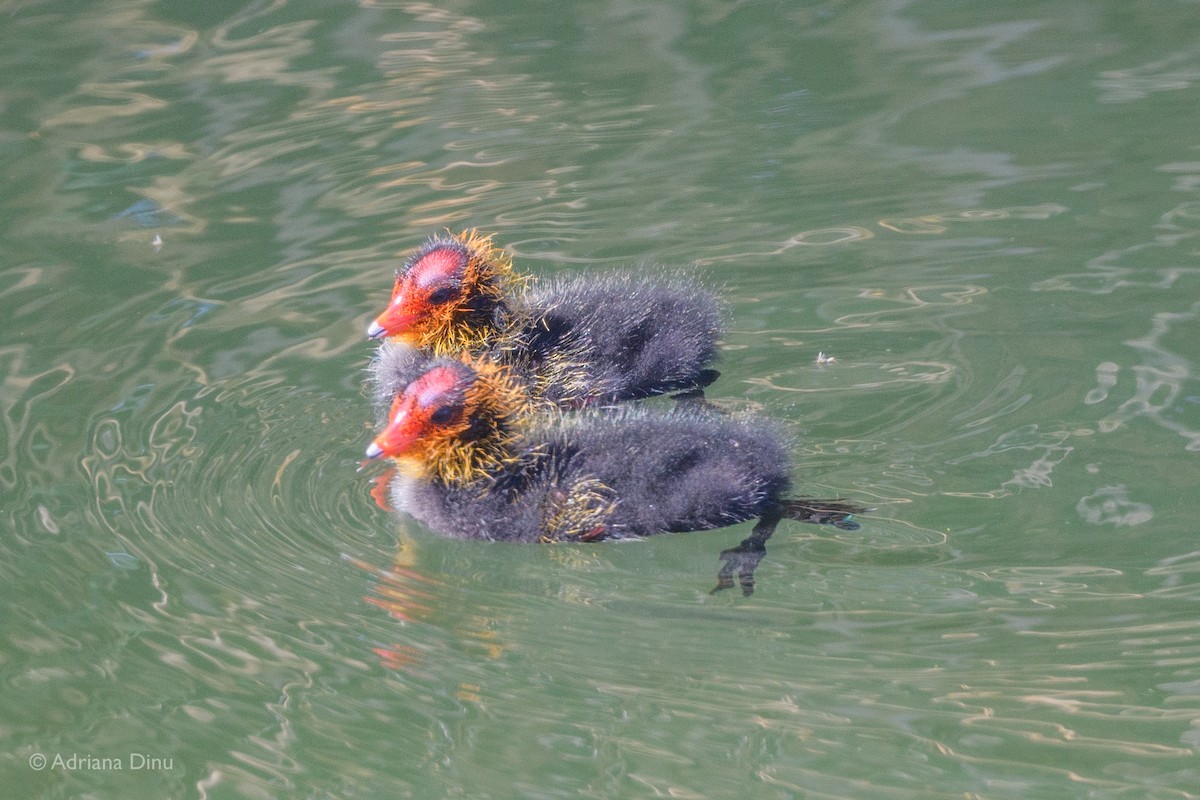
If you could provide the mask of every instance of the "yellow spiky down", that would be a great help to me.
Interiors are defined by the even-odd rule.
[[[425,475],[449,484],[463,484],[486,478],[507,467],[515,464],[523,457],[512,447],[523,429],[523,422],[545,406],[531,397],[526,387],[517,380],[507,368],[483,358],[464,357],[463,361],[475,371],[476,379],[465,393],[465,405],[471,421],[469,432],[465,426],[431,437],[420,457]]]
[[[595,541],[605,538],[607,532],[607,521],[617,506],[617,497],[610,487],[597,478],[585,475],[563,489],[552,494],[543,505],[541,510],[543,532],[540,541],[546,543],[569,541]]]
[[[564,347],[551,352],[533,377],[534,389],[540,396],[552,397],[559,403],[567,407],[582,407],[595,398],[607,394],[608,387],[599,385],[585,358],[581,356],[576,348]]]
[[[599,385],[576,332],[571,332],[553,348],[543,353],[536,367],[523,375],[533,395],[564,408],[583,407],[595,398],[607,394],[610,387]],[[496,336],[491,348],[497,359],[505,363],[520,364],[525,360],[526,352],[531,346],[529,339],[539,329],[545,329],[548,324],[546,318],[547,309],[534,310],[519,307],[509,318],[507,328]]]
[[[492,236],[479,233],[476,229],[467,229],[458,234],[447,233],[450,238],[463,245],[468,251],[468,261],[461,278],[462,288],[458,302],[442,309],[432,315],[427,326],[408,343],[439,356],[457,356],[464,353],[477,354],[493,344],[499,333],[495,318],[476,317],[470,312],[481,299],[497,305],[504,305],[510,296],[530,279],[515,272],[510,257],[493,243]]]

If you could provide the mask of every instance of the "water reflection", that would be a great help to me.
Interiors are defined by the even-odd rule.
[[[1101,361],[1095,368],[1096,386],[1084,395],[1086,405],[1105,405],[1116,390],[1129,395],[1096,423],[1098,432],[1109,434],[1140,417],[1146,417],[1183,438],[1187,452],[1200,449],[1200,433],[1189,420],[1192,406],[1186,387],[1195,380],[1195,367],[1191,359],[1179,350],[1180,343],[1188,338],[1187,330],[1200,312],[1200,304],[1192,303],[1185,310],[1157,311],[1149,315],[1149,332],[1123,342],[1142,358],[1142,362],[1124,367],[1113,361]],[[1086,292],[1100,295],[1174,289],[1179,281],[1189,282],[1197,270],[1190,267],[1146,267],[1138,264],[1158,251],[1188,244],[1198,233],[1196,203],[1187,202],[1163,214],[1156,226],[1160,232],[1153,240],[1110,251],[1089,262],[1087,272],[1060,275],[1035,284],[1034,291]],[[1133,385],[1131,393],[1122,377],[1123,368],[1132,373]],[[1168,301],[1173,295],[1169,293],[1163,296]],[[1120,266],[1127,261],[1135,265]]]
[[[1076,507],[1077,511],[1085,521],[1095,524],[1111,524],[1117,526],[1129,526],[1140,525],[1154,518],[1153,508],[1148,504],[1131,500],[1128,496],[1128,489],[1123,485],[1100,487],[1091,495],[1080,500]]]
[[[1096,87],[1103,90],[1098,99],[1101,103],[1128,103],[1143,99],[1152,93],[1185,90],[1200,80],[1200,54],[1192,47],[1174,52],[1153,61],[1130,68],[1103,71],[1095,82]]]

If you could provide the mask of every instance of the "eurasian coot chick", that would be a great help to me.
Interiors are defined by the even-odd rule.
[[[641,275],[633,272],[593,273],[526,286],[530,279],[515,274],[510,259],[486,237],[469,230],[459,235],[432,237],[398,270],[389,307],[370,325],[367,336],[397,341],[440,355],[478,354],[514,369],[539,397],[568,408],[637,399],[665,393],[699,391],[719,375],[710,366],[717,356],[717,342],[723,330],[721,305],[713,295],[693,280],[680,274]]]
[[[665,413],[631,406],[569,414],[536,412],[530,405],[528,392],[507,368],[485,360],[463,361],[444,358],[431,361],[395,399],[387,426],[367,449],[368,458],[391,456],[400,468],[392,486],[392,507],[408,513],[438,533],[455,538],[532,542],[592,541],[717,528],[759,518],[752,534],[736,547],[722,552],[724,562],[715,591],[732,586],[735,571],[745,594],[753,592],[753,572],[765,553],[765,544],[782,518],[856,529],[850,515],[867,510],[844,500],[788,499],[790,464],[779,430],[757,417],[720,415],[686,406]]]

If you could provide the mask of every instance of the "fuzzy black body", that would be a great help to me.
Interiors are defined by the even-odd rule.
[[[484,479],[449,485],[436,479],[398,476],[392,486],[393,504],[439,534],[455,538],[512,541],[553,541],[614,539],[718,528],[759,517],[776,506],[790,485],[788,457],[777,429],[760,419],[730,417],[700,412],[653,413],[629,407],[613,411],[554,416],[528,430],[519,446],[528,455],[510,467]]]
[[[718,376],[710,367],[717,357],[717,343],[723,331],[723,310],[714,296],[700,285],[681,275],[646,277],[628,271],[551,280],[493,309],[495,333],[480,350],[469,353],[509,366],[537,399],[567,408],[600,405],[702,388]],[[398,343],[383,343],[370,369],[375,407],[385,412],[392,398],[419,372],[420,353]]]
[[[723,331],[723,310],[714,295],[683,275],[644,276],[628,271],[552,280],[528,290],[509,311],[511,342],[498,353],[500,360],[526,375],[549,401],[564,405],[604,404],[699,388],[711,382],[717,374],[709,368],[718,355],[717,343]]]

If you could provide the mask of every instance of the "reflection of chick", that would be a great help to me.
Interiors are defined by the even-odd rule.
[[[782,517],[855,529],[849,515],[865,510],[843,500],[785,499],[790,483],[788,458],[778,432],[764,420],[750,417],[729,417],[684,407],[665,414],[628,406],[607,413],[583,412],[571,415],[531,413],[528,395],[505,368],[482,359],[466,363],[446,358],[433,360],[395,399],[387,426],[368,448],[367,457],[389,456],[396,460],[400,473],[392,485],[393,504],[441,534],[458,538],[515,541],[591,541],[718,528],[759,517],[754,533],[737,547],[724,552],[719,588],[728,588],[737,569],[746,594],[753,590],[753,571],[765,553],[765,543]]]
[[[398,270],[391,302],[368,328],[368,336],[398,341],[440,355],[475,354],[513,367],[540,397],[561,405],[574,406],[625,400],[702,388],[718,376],[709,366],[715,359],[722,327],[720,303],[707,291],[682,275],[647,277],[629,273],[595,273],[527,289],[506,256],[488,238],[469,230],[456,236],[433,237]]]

